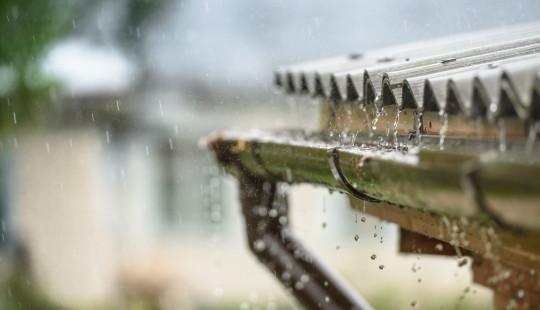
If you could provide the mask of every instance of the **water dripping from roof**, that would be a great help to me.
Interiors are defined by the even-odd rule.
[[[448,127],[448,114],[441,110],[442,114],[440,113],[442,124],[442,126],[440,130],[440,139],[439,144],[440,150],[444,150],[444,143],[446,134]]]
[[[506,139],[506,127],[505,123],[504,118],[499,118],[497,122],[498,129],[499,147],[500,152],[506,152],[507,148]]]

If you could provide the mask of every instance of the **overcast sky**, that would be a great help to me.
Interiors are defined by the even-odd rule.
[[[69,76],[78,87],[84,90],[86,84],[92,83],[114,89],[118,81],[125,80],[140,68],[150,68],[150,76],[159,82],[181,85],[185,81],[195,81],[200,85],[228,85],[253,89],[267,89],[272,82],[272,73],[277,66],[314,59],[352,53],[357,53],[381,47],[436,37],[453,35],[470,31],[540,20],[540,0],[513,1],[493,0],[474,1],[458,0],[449,2],[433,1],[407,1],[323,0],[301,1],[280,0],[266,1],[238,0],[184,0],[172,2],[169,8],[150,25],[140,31],[147,63],[131,59],[131,68],[114,47],[119,28],[118,22],[123,14],[123,2],[102,1],[88,11],[86,21],[74,21],[77,25],[76,33],[79,37],[65,44],[62,52],[55,55],[55,70],[65,76]],[[84,41],[84,36],[98,38],[98,46]]]
[[[405,42],[524,22],[540,21],[540,1],[469,1],[461,0],[448,2],[434,1],[329,1],[325,0],[303,1],[256,1],[188,0],[176,6],[154,28],[147,39],[148,46],[160,75],[175,76],[186,74],[206,77],[213,81],[225,79],[270,79],[273,68],[280,65],[311,59],[352,53]]]

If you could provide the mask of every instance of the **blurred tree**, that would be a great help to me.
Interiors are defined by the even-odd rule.
[[[144,39],[149,30],[155,22],[171,5],[173,1],[169,0],[128,0],[125,7],[125,16],[117,38],[118,42],[126,52],[136,59],[137,63],[146,63],[148,66],[148,60],[143,47]],[[146,82],[148,75],[148,67],[146,66],[141,69],[141,77],[140,82]],[[176,2],[181,2],[177,0]]]
[[[68,33],[77,35],[78,30],[86,31],[88,25],[94,22],[96,9],[100,9],[105,2],[99,1],[79,1],[71,0],[67,1],[53,0],[34,1],[28,0],[1,0],[0,5],[0,133],[15,129],[19,124],[36,120],[47,111],[47,103],[53,99],[51,95],[55,93],[58,83],[51,77],[46,76],[41,69],[41,62],[48,47]],[[126,0],[120,7],[117,32],[112,34],[112,38],[115,44],[119,46],[138,61],[143,62],[145,57],[141,44],[146,33],[155,19],[172,2],[169,0]],[[86,24],[74,30],[76,22],[80,19],[86,19]],[[96,32],[84,35],[99,36]]]
[[[129,49],[133,48],[138,51],[141,51],[140,46],[137,46],[141,40],[142,35],[150,28],[155,21],[164,11],[170,5],[171,1],[169,0],[130,0],[126,3],[125,10],[125,18],[120,29],[120,33],[118,37],[119,41],[124,48]]]
[[[73,30],[73,35],[77,37],[82,37],[89,40],[98,45],[112,46],[121,50],[128,58],[136,63],[141,75],[139,82],[145,82],[146,75],[151,62],[146,53],[145,45],[149,34],[163,16],[173,5],[183,2],[180,0],[125,0],[113,2],[106,0],[98,0],[91,2],[87,1],[87,6],[85,10],[77,19],[77,28]],[[96,23],[96,20],[102,21]]]
[[[17,0],[1,0],[0,5],[0,132],[4,133],[8,130],[12,130],[19,124],[35,120],[40,113],[47,111],[45,107],[50,98],[51,87],[55,86],[54,81],[43,74],[40,62],[47,47],[69,31],[71,27],[71,17],[75,6],[73,1],[65,1],[51,0],[45,1]]]
[[[47,48],[69,31],[71,23],[70,16],[74,6],[71,1],[47,0],[42,1],[20,0],[0,0],[0,136],[16,129],[20,124],[29,123],[36,120],[40,114],[45,114],[47,104],[51,99],[50,93],[57,84],[53,79],[45,76],[41,68],[41,61]],[[0,309],[36,309],[45,310],[62,308],[52,303],[33,284],[29,265],[21,262],[26,262],[27,255],[16,253],[13,258],[14,265],[10,267],[5,259],[0,259],[3,275],[0,285],[4,294],[0,294]],[[0,204],[0,219],[4,220],[3,208]]]

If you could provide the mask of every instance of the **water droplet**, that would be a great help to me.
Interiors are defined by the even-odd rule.
[[[326,228],[327,224],[328,223],[324,222],[323,221],[322,226],[323,229]]]
[[[360,240],[359,239],[359,235],[357,234],[355,234],[354,239],[356,241]]]
[[[418,306],[418,302],[416,301],[412,301],[410,305],[412,306],[410,307],[416,308]]]
[[[525,293],[523,289],[520,289],[519,291],[518,289],[517,296],[520,300],[521,299],[524,297]]]
[[[296,290],[303,290],[304,286],[305,285],[301,282],[299,281],[297,282],[296,282],[294,287],[295,287]]]
[[[376,233],[372,236],[377,237],[377,234]]]
[[[503,118],[502,118],[498,120],[499,138],[499,148],[501,152],[505,152],[507,148],[506,141],[506,128],[505,123]]]
[[[375,260],[377,256],[375,255],[377,254],[372,254],[371,257],[372,260]]]
[[[302,283],[306,283],[309,282],[310,279],[308,275],[304,274],[305,275],[302,275],[300,279]]]
[[[254,243],[254,248],[257,252],[261,252],[265,250],[266,246],[265,242],[263,240],[259,239],[257,239]]]
[[[498,109],[497,103],[493,102],[489,105],[489,108],[492,113],[496,113]]]
[[[330,299],[327,295],[325,298],[325,302],[327,303],[330,302]]]
[[[418,283],[421,283],[422,279],[420,278],[418,278]]]
[[[328,281],[324,281],[324,285],[326,288],[329,284]]]
[[[435,246],[435,250],[437,250],[439,252],[443,251],[443,244],[439,243],[438,242]]]
[[[361,220],[362,222],[366,222],[366,217],[362,217]]]
[[[440,130],[440,139],[439,143],[441,151],[442,150],[444,150],[444,144],[446,132],[448,128],[448,113],[444,113],[442,116],[442,126]],[[441,112],[443,112],[442,109]]]
[[[160,116],[162,117],[164,116],[162,104],[161,100],[158,100],[159,104]]]
[[[292,183],[292,172],[290,168],[286,168],[286,174],[287,182]]]
[[[382,270],[386,267],[383,265],[379,265],[378,269],[379,268],[381,270]]]

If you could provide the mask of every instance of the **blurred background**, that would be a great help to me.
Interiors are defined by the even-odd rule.
[[[235,181],[222,173],[206,150],[198,146],[198,140],[216,129],[284,128],[316,125],[317,103],[299,100],[273,92],[272,73],[277,66],[443,36],[540,20],[540,1],[454,1],[448,4],[436,1],[317,1],[124,0],[114,1],[4,0],[0,1],[0,309],[295,309],[299,307],[247,250]],[[291,196],[293,225],[312,247],[345,276],[377,309],[433,308],[491,309],[491,291],[472,284],[468,265],[459,268],[457,259],[397,254],[398,228],[370,217],[360,222],[344,196],[308,186],[294,187]]]

